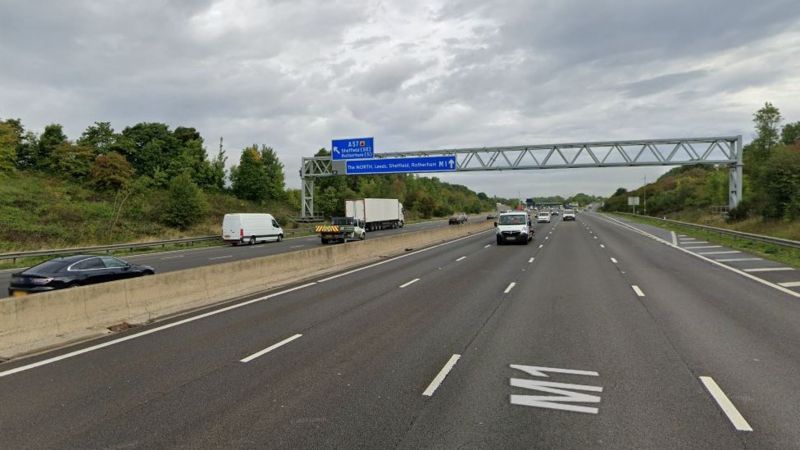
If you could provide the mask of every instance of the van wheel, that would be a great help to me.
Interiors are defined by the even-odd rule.
[[[498,246],[502,245],[503,243],[503,242],[502,238],[498,236],[496,240]]]
[[[365,240],[365,234],[363,231],[360,236],[360,240]]]
[[[253,235],[249,240],[249,245],[255,245],[256,243],[256,239]]]
[[[277,240],[277,242],[281,242],[283,238],[283,235],[281,234],[279,234]]]

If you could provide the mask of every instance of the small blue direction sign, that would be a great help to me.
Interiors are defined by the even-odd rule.
[[[386,158],[352,161],[346,161],[346,175],[372,174],[401,173],[440,172],[447,172],[456,171],[457,167],[456,160],[456,156],[451,156],[414,157],[404,158]]]
[[[367,138],[341,139],[332,141],[331,151],[333,160],[361,159],[372,158],[374,157],[374,145],[372,136]]]

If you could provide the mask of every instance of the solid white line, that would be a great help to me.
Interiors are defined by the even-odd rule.
[[[683,247],[686,248],[688,250],[705,249],[716,248],[722,248],[722,246],[720,245],[709,245],[707,246],[701,246],[687,247]]]
[[[275,344],[240,360],[243,363],[247,363],[267,353],[288,343],[303,336],[300,334],[296,334],[279,342]]]
[[[710,255],[727,254],[731,254],[742,253],[739,251],[716,251],[714,252],[697,252],[697,254],[702,255]]]
[[[707,244],[710,242],[706,241],[692,240],[694,241],[681,241],[681,243],[687,245],[703,244]]]
[[[600,244],[601,249],[602,248],[604,248],[606,247],[602,244]]]
[[[719,406],[737,430],[742,431],[753,431],[753,429],[726,395],[712,378],[707,376],[700,376],[699,378]]]
[[[461,257],[457,259],[456,258],[456,262],[462,261],[462,260],[466,259],[466,256],[463,256]]]
[[[169,260],[173,259],[184,258],[185,255],[175,255],[177,256],[173,256],[160,258],[162,260]]]
[[[410,285],[415,283],[420,280],[420,278],[416,278],[412,280],[399,286],[399,288],[404,288]]]
[[[697,238],[685,237],[680,239],[681,242],[686,241],[693,241],[697,240]]]
[[[777,283],[780,285],[784,287],[790,288],[791,287],[800,287],[800,281],[794,281],[796,282],[791,282]]]
[[[671,247],[677,250],[723,268],[787,294],[800,299],[800,293],[794,291],[750,274],[728,265],[719,262],[711,258],[706,257],[701,254],[688,251],[679,246],[676,246],[656,236],[620,221],[616,219],[598,215],[598,218],[614,225],[634,232]]]
[[[671,231],[671,236],[673,245],[677,245],[677,240],[676,233],[673,231]]]
[[[71,352],[5,371],[0,373],[0,378],[49,364],[110,346],[188,323],[236,309],[255,303],[270,299],[281,295],[309,287],[317,284],[316,281],[298,286],[254,299],[232,305],[178,321],[130,335],[108,341],[92,346]]]
[[[632,288],[637,295],[637,296],[641,297],[645,297],[645,295],[643,291],[636,285],[631,285]]]
[[[508,294],[514,287],[516,283],[515,282],[511,282],[508,286],[504,291],[504,294]]]
[[[453,354],[451,357],[431,382],[425,390],[422,395],[429,397],[433,395],[436,390],[441,384],[447,375],[452,369],[458,360],[460,359],[461,355],[457,354]]]
[[[747,258],[732,258],[716,259],[716,261],[723,262],[732,262],[751,261],[758,261],[762,260],[762,258],[754,257],[749,257]]]
[[[618,262],[618,260],[612,257],[609,259],[615,264],[619,263]]]
[[[209,260],[215,260],[231,258],[234,256],[232,255],[223,255],[225,256],[215,257],[209,258]]]
[[[535,258],[533,257],[531,257],[528,261],[528,263],[532,263],[533,262]]]
[[[789,267],[770,267],[768,268],[756,268],[742,269],[746,272],[764,272],[785,271],[791,271],[796,269]]]
[[[365,266],[354,269],[319,280],[316,281],[319,283],[326,282],[335,279],[355,273],[375,267],[404,258],[440,247],[467,239],[476,237],[494,230],[490,229],[472,235],[463,237],[425,248],[415,251],[407,253],[381,261]]]

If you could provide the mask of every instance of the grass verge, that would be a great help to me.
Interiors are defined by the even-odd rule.
[[[692,237],[698,238],[736,250],[745,252],[800,269],[800,249],[790,248],[719,233],[714,231],[704,230],[682,225],[665,222],[644,216],[611,214],[617,217],[632,220],[641,223],[659,227]]]

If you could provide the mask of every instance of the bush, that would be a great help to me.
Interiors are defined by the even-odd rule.
[[[116,152],[112,152],[107,154],[97,156],[90,170],[90,178],[95,186],[102,189],[120,189],[129,185],[133,178],[133,169],[124,156]]]
[[[737,207],[730,209],[727,216],[727,223],[736,222],[744,220],[748,218],[750,214],[751,208],[749,201],[741,200]]]
[[[170,183],[168,197],[163,213],[162,221],[166,224],[172,226],[185,230],[199,222],[205,213],[207,206],[204,196],[202,192],[187,173],[183,173],[173,179]]]

